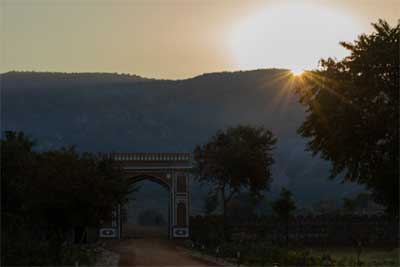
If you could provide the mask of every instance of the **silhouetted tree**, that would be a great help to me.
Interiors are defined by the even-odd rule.
[[[350,215],[354,214],[355,211],[357,207],[357,205],[354,199],[347,198],[343,198],[343,209],[344,213]]]
[[[286,188],[282,188],[279,198],[273,202],[272,203],[272,208],[274,212],[278,217],[285,225],[286,244],[288,245],[289,243],[289,227],[290,221],[293,216],[293,212],[296,210],[296,206],[294,201],[292,195],[291,191],[287,190]]]
[[[7,265],[46,265],[61,264],[60,260],[61,244],[66,241],[66,233],[75,228],[84,228],[90,226],[97,226],[101,220],[110,218],[112,208],[117,204],[124,202],[129,189],[130,181],[122,175],[122,170],[113,160],[106,157],[98,157],[88,153],[78,154],[72,147],[44,152],[33,151],[33,141],[22,133],[6,132],[1,142],[2,214],[2,242],[7,245],[2,246],[2,264]],[[28,247],[27,244],[44,240],[48,242],[47,248],[39,250],[42,256],[37,251],[31,252],[38,247]]]
[[[253,198],[255,197],[250,194],[245,192],[243,192],[234,197],[230,202],[227,207],[227,215],[229,219],[231,219],[236,222],[237,221],[239,222],[248,221],[255,217],[256,215],[255,208],[256,210],[256,205],[260,202],[258,198]]]
[[[214,192],[209,192],[206,197],[204,203],[204,211],[206,215],[209,215],[214,212],[217,208],[219,204],[218,198],[218,194]]]
[[[33,141],[23,133],[19,133],[8,131],[5,132],[1,141],[1,233],[1,264],[5,266],[11,264],[26,265],[27,261],[19,261],[24,254],[18,254],[22,251],[27,251],[30,245],[29,240],[30,236],[27,235],[24,226],[25,211],[26,193],[30,190],[27,186],[27,180],[34,174],[35,154],[32,150],[33,145]]]
[[[198,179],[211,184],[216,192],[220,192],[223,211],[223,223],[226,232],[226,225],[227,205],[232,198],[245,188],[255,196],[261,197],[261,191],[269,189],[269,186],[272,179],[271,174],[271,166],[273,163],[272,150],[276,140],[272,132],[262,127],[240,126],[228,128],[223,131],[219,131],[210,139],[208,143],[196,147],[194,154],[197,165]]]
[[[301,96],[301,101],[307,108],[308,115],[298,131],[302,136],[311,139],[308,144],[308,149],[315,155],[320,154],[322,158],[332,162],[331,179],[343,173],[345,180],[365,184],[372,192],[376,202],[385,206],[390,214],[398,214],[399,208],[399,73],[399,47],[400,23],[393,27],[383,20],[373,24],[375,31],[371,34],[362,34],[352,43],[341,42],[342,46],[350,51],[350,55],[339,61],[331,58],[321,60],[321,69],[305,73],[298,80],[298,91]]]
[[[44,152],[37,155],[38,163],[35,170],[36,174],[28,181],[32,182],[29,184],[30,192],[26,195],[30,200],[26,203],[27,207],[35,221],[47,225],[50,229],[54,229],[54,234],[62,240],[63,231],[72,228],[79,228],[91,226],[97,226],[101,220],[110,219],[111,211],[118,203],[123,203],[128,193],[130,181],[124,177],[121,169],[111,159],[104,157],[98,157],[88,153],[78,154],[73,147]]]
[[[34,143],[31,139],[21,132],[5,131],[3,139],[1,141],[1,209],[3,215],[8,214],[23,215],[23,205],[28,177],[32,176],[36,159],[36,155],[32,150]]]

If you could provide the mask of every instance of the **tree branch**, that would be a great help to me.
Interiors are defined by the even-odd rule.
[[[234,195],[234,194],[238,192],[237,190],[232,190],[234,191],[231,191],[227,198],[224,200],[226,203],[230,201]]]

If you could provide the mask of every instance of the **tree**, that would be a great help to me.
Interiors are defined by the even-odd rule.
[[[233,198],[230,202],[227,207],[227,214],[228,218],[236,222],[242,222],[247,221],[247,222],[254,218],[256,215],[256,205],[261,202],[260,201],[252,195],[248,193],[244,192],[240,193]]]
[[[204,208],[203,208],[206,215],[211,215],[218,207],[219,203],[218,198],[218,194],[217,194],[214,192],[209,192],[206,197],[204,203]]]
[[[343,209],[344,213],[349,215],[353,215],[356,210],[357,206],[356,201],[354,199],[348,198],[343,198]]]
[[[64,233],[70,228],[80,229],[88,227],[96,227],[100,221],[110,219],[113,208],[118,204],[124,202],[128,193],[130,182],[123,174],[121,169],[114,163],[112,159],[105,157],[97,157],[90,153],[78,154],[73,147],[39,153],[37,156],[37,164],[35,168],[35,175],[30,177],[28,186],[30,191],[26,193],[26,211],[36,224],[42,224],[52,230],[52,234],[61,241],[64,239]]]
[[[299,134],[310,139],[308,143],[308,150],[312,152],[314,156],[318,154],[323,158],[332,162],[331,179],[343,174],[344,180],[355,182],[366,185],[371,191],[376,202],[385,206],[389,214],[398,214],[399,208],[399,59],[399,47],[400,25],[392,27],[382,19],[376,23],[372,24],[375,30],[372,34],[362,34],[352,43],[340,43],[343,47],[350,51],[350,55],[341,60],[337,60],[330,58],[321,60],[321,69],[307,72],[298,79],[297,90],[301,96],[301,103],[307,107],[307,117],[298,130]]]
[[[21,132],[17,133],[16,132],[6,131],[2,137],[1,144],[1,236],[1,265],[10,265],[11,262],[15,265],[27,265],[25,261],[20,262],[21,256],[20,251],[26,251],[26,247],[29,246],[29,236],[26,235],[25,229],[22,229],[24,224],[24,204],[27,190],[27,180],[33,173],[33,167],[35,163],[35,154],[32,150],[34,143],[31,139]]]
[[[296,210],[296,206],[294,201],[292,195],[291,191],[287,190],[286,188],[282,188],[279,198],[272,203],[272,208],[274,212],[278,217],[285,225],[286,244],[288,245],[289,243],[289,226],[290,220],[293,216],[293,212]]]
[[[34,143],[31,139],[21,132],[18,133],[10,131],[5,131],[4,137],[1,141],[1,205],[3,215],[11,213],[16,215],[17,214],[22,216],[22,210],[25,187],[27,177],[32,175],[33,167],[35,163],[35,154],[32,150]]]
[[[272,149],[277,141],[272,132],[262,127],[241,126],[237,126],[218,131],[206,144],[197,146],[194,152],[194,156],[196,163],[196,170],[200,181],[208,183],[212,185],[213,189],[221,195],[224,228],[226,232],[227,205],[232,198],[240,192],[245,189],[255,196],[260,198],[262,190],[268,190],[272,179],[271,174],[271,165],[273,164]]]
[[[43,152],[33,151],[33,141],[21,132],[5,132],[4,137],[1,141],[2,218],[2,242],[7,245],[2,247],[2,264],[7,265],[46,265],[61,264],[60,260],[61,244],[66,241],[66,233],[71,230],[91,226],[97,226],[101,219],[110,218],[112,209],[116,204],[124,202],[129,189],[130,181],[122,175],[122,170],[112,159],[105,157],[98,157],[88,153],[78,154],[73,147]],[[39,249],[42,256],[38,255],[37,251],[44,239],[46,243],[46,249]],[[32,244],[37,247],[30,247],[25,244]]]
[[[339,202],[333,199],[324,199],[318,201],[313,204],[313,209],[317,214],[324,215],[334,215],[339,213],[338,202],[339,204]]]

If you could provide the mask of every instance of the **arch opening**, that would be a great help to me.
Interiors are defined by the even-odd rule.
[[[131,186],[135,188],[131,194],[130,194],[128,202],[123,206],[122,235],[125,238],[142,238],[147,237],[168,238],[170,234],[171,216],[171,192],[170,185],[163,179],[159,177],[150,175],[138,175],[133,177]]]
[[[146,180],[151,181],[160,185],[167,189],[169,191],[171,190],[171,186],[168,182],[167,179],[161,176],[154,175],[150,174],[140,174],[131,177],[132,185],[134,185],[142,181]]]

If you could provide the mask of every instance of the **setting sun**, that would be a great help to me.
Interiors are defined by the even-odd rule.
[[[267,68],[271,67],[291,69],[296,76],[304,69],[316,69],[319,59],[333,55],[338,58],[346,56],[347,51],[339,45],[339,41],[353,41],[360,30],[359,22],[343,10],[330,8],[322,6],[291,2],[286,4],[270,4],[258,13],[252,15],[233,26],[229,39],[232,56],[239,69]]]
[[[295,76],[299,76],[303,74],[304,70],[300,69],[297,69],[295,68],[291,70],[291,73]]]

